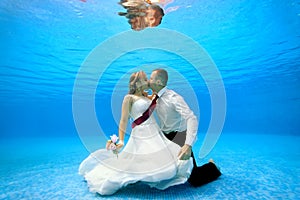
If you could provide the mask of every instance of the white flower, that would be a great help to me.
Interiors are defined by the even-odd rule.
[[[117,142],[119,138],[114,134],[115,135],[110,136],[112,143],[115,143],[116,145],[116,141]]]

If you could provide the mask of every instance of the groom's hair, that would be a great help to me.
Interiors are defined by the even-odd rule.
[[[168,81],[168,72],[165,70],[160,68],[158,69],[153,70],[157,73],[157,79],[159,79],[162,83],[163,86],[166,86]]]

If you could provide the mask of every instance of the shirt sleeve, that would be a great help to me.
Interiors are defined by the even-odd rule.
[[[185,144],[187,144],[191,146],[195,143],[197,139],[198,123],[197,118],[192,111],[183,98],[183,97],[177,94],[173,97],[175,98],[173,102],[174,102],[175,109],[179,114],[180,112],[181,117],[186,120],[187,127],[186,138]]]

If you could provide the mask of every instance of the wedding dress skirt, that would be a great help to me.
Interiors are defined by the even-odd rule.
[[[123,150],[117,155],[105,149],[98,150],[90,154],[81,164],[79,168],[79,174],[83,176],[87,182],[91,192],[96,192],[102,195],[110,195],[129,184],[141,181],[150,186],[158,189],[163,190],[171,186],[182,184],[186,182],[192,170],[193,166],[192,157],[188,160],[178,160],[178,154],[181,148],[176,144],[167,139],[160,130],[153,116],[151,116],[147,121],[133,128],[129,139]],[[141,98],[132,105],[131,115],[134,119],[138,117],[145,111],[151,102],[145,98]]]

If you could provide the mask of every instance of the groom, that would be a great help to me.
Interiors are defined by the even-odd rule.
[[[192,151],[192,146],[196,140],[198,126],[198,122],[196,117],[183,98],[183,97],[178,94],[172,90],[167,89],[168,74],[166,70],[162,69],[153,70],[149,82],[150,87],[158,96],[157,103],[155,108],[160,124],[161,129],[167,138],[182,147],[178,155],[180,160],[186,160],[192,157],[194,166],[191,174],[188,181],[191,185],[196,187],[210,182],[218,178],[221,174],[213,162],[210,162],[198,168]]]

